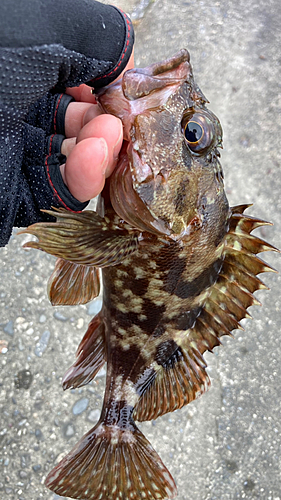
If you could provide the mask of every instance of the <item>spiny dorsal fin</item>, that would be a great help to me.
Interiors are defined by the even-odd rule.
[[[77,388],[87,384],[93,379],[105,362],[106,360],[105,332],[103,319],[102,317],[102,313],[98,313],[91,321],[85,334],[77,350],[76,355],[77,359],[64,375],[62,383],[64,390],[71,388]]]
[[[248,306],[260,304],[253,294],[256,290],[269,288],[255,275],[274,269],[256,256],[257,253],[269,250],[278,251],[276,248],[257,237],[249,234],[255,228],[269,223],[255,218],[243,215],[244,210],[250,205],[242,205],[232,208],[232,214],[229,221],[229,231],[226,235],[223,255],[224,259],[217,281],[210,287],[208,296],[200,314],[197,318],[194,327],[188,331],[186,336],[176,352],[159,371],[154,382],[140,400],[135,409],[134,416],[139,421],[154,419],[161,415],[182,407],[202,394],[206,391],[210,382],[204,366],[203,353],[207,350],[212,351],[214,347],[220,345],[220,337],[224,335],[231,335],[231,331],[237,328],[243,329],[238,321],[245,317],[251,317],[247,311]]]
[[[276,248],[257,237],[250,234],[255,228],[264,225],[271,224],[263,220],[244,215],[243,212],[250,205],[241,205],[233,208],[229,223],[229,230],[225,237],[224,256],[223,264],[216,283],[210,288],[208,296],[201,314],[198,318],[194,328],[194,334],[201,332],[199,336],[204,336],[203,330],[207,331],[208,327],[208,321],[213,318],[210,325],[218,340],[221,335],[230,334],[231,330],[239,326],[238,322],[247,315],[247,308],[260,302],[254,297],[253,293],[257,290],[267,288],[264,284],[256,275],[263,272],[270,271],[274,271],[274,269],[256,256],[257,253],[269,250],[278,251]],[[212,350],[212,341],[207,350]],[[228,332],[221,326],[222,324],[227,327]],[[202,354],[206,349],[199,348]],[[203,322],[207,319],[206,323]]]
[[[85,304],[97,297],[99,293],[100,289],[99,271],[94,266],[86,266],[72,263],[63,259],[58,258],[56,262],[54,270],[48,282],[48,293],[50,301],[53,305],[70,305]]]
[[[106,267],[115,265],[119,263],[128,255],[132,253],[137,249],[138,243],[138,232],[117,225],[109,219],[99,216],[96,212],[90,211],[84,211],[80,213],[71,212],[62,208],[55,211],[44,210],[45,213],[57,218],[57,222],[41,222],[32,225],[19,233],[29,233],[35,235],[39,241],[31,241],[24,244],[24,247],[36,248],[58,257],[76,264],[100,267]]]

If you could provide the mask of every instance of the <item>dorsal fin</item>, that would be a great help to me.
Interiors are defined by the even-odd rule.
[[[229,230],[225,237],[222,267],[217,280],[210,288],[207,298],[200,314],[197,318],[193,328],[187,331],[187,335],[176,352],[159,371],[155,380],[148,390],[143,395],[135,409],[134,416],[137,421],[150,420],[166,413],[182,407],[201,395],[206,391],[210,383],[202,355],[206,350],[212,351],[214,347],[220,345],[220,337],[224,335],[231,335],[231,331],[237,328],[242,328],[239,322],[242,318],[248,317],[247,308],[260,302],[252,295],[256,290],[269,288],[255,275],[268,271],[274,271],[274,269],[256,256],[257,253],[269,250],[278,251],[276,248],[257,237],[250,234],[253,229],[270,223],[242,214],[249,205],[241,205],[232,208],[232,214],[229,221]]]
[[[202,355],[191,348],[188,350],[179,347],[163,367],[161,367],[154,381],[147,390],[139,401],[136,407],[133,415],[136,420],[145,421],[154,419],[166,413],[171,412],[184,406],[196,399],[208,389],[210,382],[206,369],[206,364]]]

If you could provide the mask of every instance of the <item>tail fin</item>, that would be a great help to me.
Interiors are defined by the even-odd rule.
[[[123,430],[115,425],[106,426],[99,422],[96,426],[83,437],[66,457],[49,473],[45,482],[47,487],[59,495],[78,499],[93,500],[160,500],[173,498],[177,494],[174,480],[149,442],[135,425],[130,425],[130,430]]]

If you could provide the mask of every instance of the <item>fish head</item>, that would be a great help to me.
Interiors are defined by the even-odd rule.
[[[123,121],[125,145],[118,164],[110,179],[110,195],[112,206],[120,217],[138,229],[164,235],[175,240],[185,238],[203,226],[211,210],[214,217],[221,217],[224,224],[228,206],[224,191],[222,170],[219,160],[218,148],[222,146],[222,130],[219,120],[206,106],[207,100],[194,81],[188,51],[183,49],[173,57],[142,69],[133,69],[125,72],[121,80],[98,92],[97,98],[104,111],[119,117]]]

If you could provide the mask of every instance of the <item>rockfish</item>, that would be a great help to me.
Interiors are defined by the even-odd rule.
[[[218,119],[206,106],[207,100],[194,81],[188,51],[182,50],[173,57],[145,68],[127,71],[121,80],[98,92],[98,100],[103,110],[122,119],[125,139],[119,161],[101,196],[97,210],[75,213],[61,209],[46,212],[57,218],[57,222],[35,224],[24,231],[36,235],[39,241],[24,245],[43,250],[59,258],[49,284],[49,294],[53,304],[75,304],[89,301],[100,292],[98,268],[102,268],[103,290],[103,308],[91,322],[77,353],[77,360],[64,378],[64,388],[81,386],[89,382],[107,360],[107,375],[104,402],[99,421],[48,475],[46,485],[57,494],[78,499],[101,500],[156,500],[175,497],[176,493],[174,480],[149,442],[136,426],[135,421],[149,420],[182,407],[202,394],[210,386],[203,354],[220,344],[220,337],[239,327],[239,321],[248,315],[247,308],[257,302],[253,295],[254,291],[266,287],[256,275],[272,269],[255,254],[275,248],[249,233],[266,222],[243,214],[247,204],[230,208],[225,194],[219,149],[222,145],[222,130]]]

